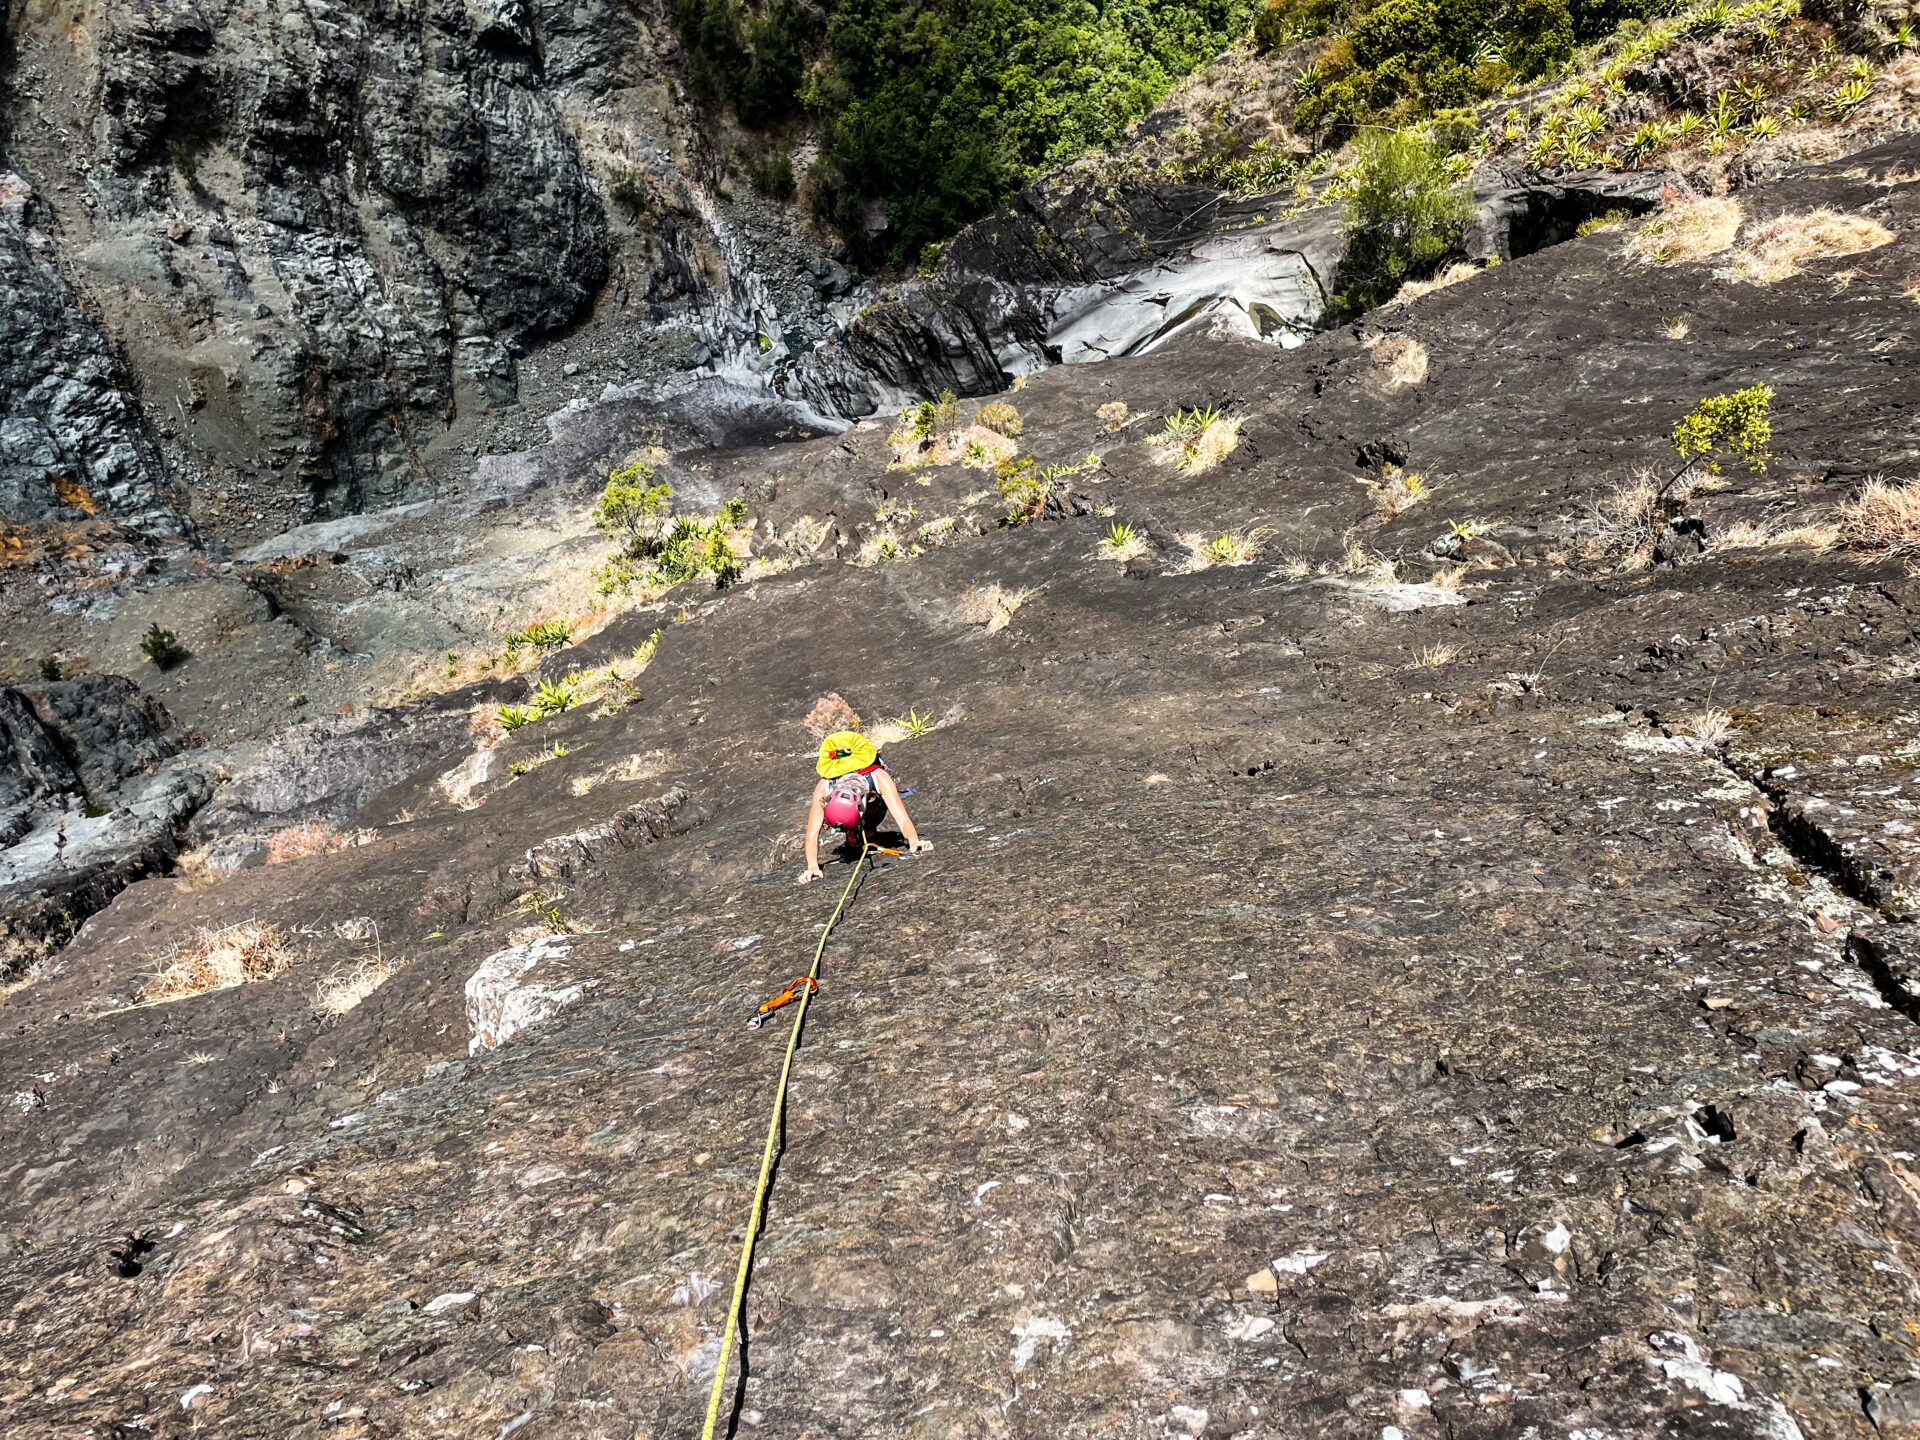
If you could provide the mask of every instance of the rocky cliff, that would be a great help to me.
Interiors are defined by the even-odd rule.
[[[0,1345],[11,1434],[683,1436],[698,1433],[777,1071],[781,1033],[743,1023],[805,963],[849,869],[793,885],[816,729],[854,710],[879,731],[931,854],[882,860],[833,934],[802,1047],[727,1420],[734,1433],[937,1437],[1891,1435],[1920,1433],[1920,1067],[1914,687],[1920,599],[1910,568],[1914,474],[1920,149],[1909,138],[1712,203],[1610,222],[1290,347],[1194,328],[1105,363],[1055,366],[949,422],[972,441],[926,451],[879,420],[801,442],[652,457],[687,512],[742,498],[742,579],[610,599],[589,580],[607,548],[587,519],[610,462],[642,457],[616,407],[566,411],[548,443],[452,497],[295,528],[220,562],[86,528],[9,553],[5,638],[76,676],[5,691],[7,813],[39,835],[73,835],[190,769],[210,794],[168,844],[62,947],[10,952],[0,1059]],[[1674,427],[1706,398],[1769,388],[1767,450],[1675,482]],[[992,486],[986,433],[1033,461],[1032,490]],[[162,673],[136,644],[158,622],[190,653]]]

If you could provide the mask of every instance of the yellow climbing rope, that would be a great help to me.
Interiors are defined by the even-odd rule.
[[[734,1338],[742,1321],[741,1313],[754,1247],[763,1216],[787,1095],[792,1063],[815,985],[802,988],[775,1094],[758,1183],[742,1246],[741,1254],[701,1440],[714,1440]],[[863,835],[863,848],[847,884],[819,940],[807,978],[817,982],[825,946],[852,893],[870,853],[885,848],[875,846]]]

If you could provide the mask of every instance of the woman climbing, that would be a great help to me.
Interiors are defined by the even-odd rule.
[[[838,731],[823,738],[816,766],[820,779],[813,792],[804,837],[806,867],[799,884],[822,878],[818,855],[819,832],[824,822],[844,832],[850,841],[866,831],[872,799],[877,795],[893,818],[913,854],[932,849],[931,842],[921,838],[906,811],[899,790],[870,739],[856,731]]]

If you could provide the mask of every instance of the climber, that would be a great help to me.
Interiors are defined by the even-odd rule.
[[[856,731],[838,731],[823,738],[816,767],[821,778],[813,791],[804,837],[805,869],[799,884],[822,878],[818,855],[819,832],[823,822],[845,832],[848,838],[866,833],[871,799],[877,794],[907,840],[909,854],[932,849],[931,842],[920,837],[903,804],[900,791],[870,739]]]

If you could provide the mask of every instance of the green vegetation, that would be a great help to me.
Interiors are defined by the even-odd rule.
[[[1009,438],[1017,438],[1022,432],[1024,424],[1023,419],[1016,407],[1006,401],[994,401],[982,406],[976,417],[977,424]]]
[[[523,648],[546,649],[559,647],[567,643],[570,635],[570,620],[559,618],[530,624],[507,636],[505,643],[509,651],[516,651]]]
[[[1686,463],[1683,475],[1705,459],[1709,469],[1717,469],[1710,457],[1717,451],[1737,451],[1756,470],[1764,467],[1768,460],[1767,447],[1771,437],[1769,410],[1773,392],[1763,382],[1728,394],[1706,398],[1676,425],[1671,438],[1674,448]]]
[[[1256,23],[1256,38],[1273,45],[1343,27],[1344,31],[1300,80],[1295,125],[1303,134],[1329,130],[1341,135],[1371,120],[1400,124],[1496,95],[1508,85],[1558,73],[1571,61],[1576,46],[1601,38],[1625,20],[1644,20],[1670,7],[1662,0],[1378,0],[1279,0]]]
[[[535,718],[547,718],[564,712],[572,708],[579,701],[579,681],[570,674],[560,679],[543,679],[537,686],[530,701]]]
[[[930,715],[922,715],[914,707],[906,715],[897,717],[891,723],[899,727],[903,733],[902,738],[914,738],[928,733],[937,728],[935,719]]]
[[[866,262],[906,263],[1000,203],[1037,174],[1117,137],[1162,98],[1175,82],[1245,34],[1256,0],[1136,0],[1105,6],[1086,0],[827,0],[815,7],[788,0],[678,0],[673,13],[689,55],[689,75],[698,93],[730,101],[744,126],[775,131],[805,111],[822,122],[822,157],[806,183],[815,210],[840,225]],[[885,200],[887,228],[871,235],[862,221],[866,201]]]
[[[1016,459],[1004,462],[998,468],[994,486],[1009,507],[1002,522],[1015,527],[1038,518],[1044,513],[1056,472],[1053,467],[1040,468],[1031,456],[1021,456]]]
[[[1369,132],[1356,143],[1356,165],[1342,221],[1345,245],[1339,277],[1338,307],[1351,314],[1369,310],[1393,298],[1403,283],[1430,275],[1456,245],[1473,212],[1471,198],[1440,145],[1411,132]]]
[[[150,627],[140,644],[141,650],[156,667],[163,671],[169,670],[189,657],[189,653],[172,632],[163,628],[156,621]]]
[[[743,572],[734,542],[746,519],[746,502],[735,497],[708,518],[670,514],[671,485],[652,483],[654,471],[642,461],[614,470],[592,515],[597,528],[618,546],[614,554],[593,573],[601,596],[620,594],[632,588],[663,589],[702,576],[710,577],[717,588],[728,588]]]

